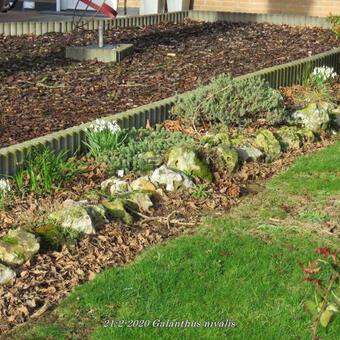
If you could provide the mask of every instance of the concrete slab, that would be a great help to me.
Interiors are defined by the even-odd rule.
[[[133,50],[133,44],[118,44],[114,45],[104,45],[102,48],[97,45],[83,46],[74,46],[66,47],[66,58],[76,60],[93,60],[97,59],[98,61],[105,62],[119,62],[127,56],[132,54]]]

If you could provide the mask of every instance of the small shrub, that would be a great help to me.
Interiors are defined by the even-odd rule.
[[[114,133],[119,142],[115,143],[104,143],[93,152],[89,151],[90,155],[95,157],[97,161],[108,163],[109,172],[114,173],[121,172],[126,173],[130,171],[143,172],[150,170],[163,161],[163,157],[169,148],[180,143],[193,141],[193,139],[185,134],[178,132],[171,133],[163,128],[149,129],[138,129],[133,128],[129,130],[120,130]],[[96,131],[96,137],[98,141],[106,138],[99,135],[102,134],[107,135],[108,131]]]
[[[65,183],[73,177],[80,173],[81,171],[78,167],[76,162],[73,158],[67,159],[66,152],[63,152],[56,154],[48,148],[41,149],[35,147],[31,152],[28,158],[19,168],[14,177],[16,185],[19,190],[24,192],[26,191],[38,193],[45,192],[49,193],[53,190],[57,190]]]
[[[175,116],[183,119],[195,125],[201,125],[207,123],[212,125],[221,123],[226,126],[231,126],[244,127],[260,118],[265,117],[270,123],[277,123],[283,121],[283,98],[279,93],[271,88],[266,81],[259,77],[249,78],[239,81],[234,80],[230,75],[221,75],[214,79],[208,86],[199,88],[184,98],[177,101],[173,112]]]
[[[112,152],[106,158],[111,172],[115,173],[119,170],[124,170],[124,174],[130,171],[141,172],[147,172],[162,162],[166,152],[173,146],[183,143],[193,142],[192,138],[185,134],[180,132],[170,132],[162,128],[157,128],[155,129],[139,129],[141,130],[131,129],[128,134],[128,137],[125,142]]]
[[[198,185],[192,189],[192,196],[197,199],[205,199],[209,197],[210,195],[205,185]]]
[[[329,22],[331,23],[333,32],[335,33],[337,38],[340,39],[340,15],[336,15],[334,16],[330,16],[328,19]]]

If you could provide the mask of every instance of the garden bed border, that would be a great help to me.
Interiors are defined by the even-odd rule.
[[[284,14],[270,14],[231,12],[201,11],[189,10],[191,11],[184,11],[168,13],[149,15],[133,16],[119,17],[115,20],[104,18],[84,19],[79,22],[77,20],[78,25],[87,30],[97,30],[100,23],[102,23],[105,29],[125,27],[135,27],[158,24],[162,22],[167,22],[182,23],[186,17],[193,20],[209,22],[223,21],[228,22],[256,23],[285,24],[295,26],[315,26],[323,28],[330,28],[331,24],[328,22],[327,18],[298,15]],[[41,35],[48,33],[69,33],[73,31],[74,27],[73,20],[69,20],[51,21],[38,21],[6,22],[0,23],[0,35],[9,36],[19,36],[24,34]]]
[[[0,149],[0,176],[9,176],[14,174],[18,165],[23,161],[33,147],[45,146],[50,147],[54,152],[66,151],[71,155],[80,151],[84,151],[84,143],[86,130],[94,121],[63,130],[7,147]],[[276,89],[282,86],[290,86],[296,84],[301,84],[304,74],[310,67],[321,66],[325,65],[333,68],[339,75],[340,71],[340,48],[284,64],[267,68],[251,73],[234,78],[240,80],[253,77],[261,77],[268,81],[271,87]],[[179,95],[173,96],[168,98],[119,113],[104,117],[103,119],[110,121],[116,120],[119,125],[123,128],[130,128],[134,127],[138,128],[145,127],[148,121],[152,125],[163,122],[165,120],[170,118],[171,109],[177,99],[186,96],[193,91],[189,91]]]

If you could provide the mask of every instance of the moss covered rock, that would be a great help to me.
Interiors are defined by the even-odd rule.
[[[171,149],[169,153],[168,158],[167,167],[174,169],[179,170],[192,176],[200,178],[208,181],[212,181],[212,174],[207,163],[199,158],[197,153],[193,147],[187,146],[176,146]]]
[[[84,201],[78,202],[67,202],[62,209],[52,213],[49,215],[49,219],[53,224],[58,225],[66,229],[71,229],[76,231],[80,233],[90,234],[94,234],[96,229],[97,228],[106,223],[105,213],[105,209],[100,205],[91,205]]]
[[[217,154],[223,162],[223,170],[225,170],[228,172],[232,172],[237,168],[239,159],[237,150],[236,150],[225,144],[221,144],[215,148]]]
[[[280,129],[275,133],[275,136],[279,142],[283,151],[287,151],[293,149],[297,149],[301,147],[302,145],[301,134],[299,133],[299,129],[295,127],[284,127]]]
[[[239,158],[241,162],[252,161],[260,161],[264,156],[263,152],[257,148],[256,148],[252,146],[245,145],[238,148],[237,149],[239,156]]]
[[[220,133],[212,134],[210,133],[206,135],[201,138],[200,143],[205,145],[212,146],[216,146],[220,144],[225,144],[229,145],[230,143],[230,141],[229,136],[227,132],[218,132]]]
[[[330,123],[330,118],[329,114],[332,112],[333,106],[332,104],[325,102],[319,102],[317,103],[312,103],[303,109],[298,111],[294,112],[292,116],[295,121],[300,124],[304,127],[314,132],[318,133],[328,128]]]
[[[137,205],[139,210],[142,211],[147,212],[153,205],[153,203],[151,199],[151,194],[143,192],[131,192],[127,199],[128,201],[133,203]]]
[[[280,158],[281,154],[281,147],[279,141],[278,141],[270,130],[264,129],[258,133],[254,142],[254,146],[258,148],[262,151],[263,151],[265,155],[265,159],[267,162],[271,162]]]
[[[0,240],[0,260],[8,265],[20,265],[30,258],[39,251],[40,246],[38,241],[33,234],[21,229],[17,229],[15,230],[11,230],[4,236]]]
[[[106,180],[101,183],[101,189],[113,195],[119,193],[123,193],[128,191],[129,189],[129,184],[126,182],[122,180],[115,177],[113,177]]]
[[[122,199],[118,198],[112,201],[108,201],[103,203],[103,205],[109,217],[115,218],[123,222],[128,225],[134,224],[133,223],[133,218],[128,212],[126,209],[126,199]]]

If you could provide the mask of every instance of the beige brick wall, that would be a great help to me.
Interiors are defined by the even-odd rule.
[[[334,14],[340,14],[340,0],[236,0],[238,1],[230,0],[194,0],[194,9],[197,10],[225,11],[238,12],[261,13],[277,13],[294,14],[325,17],[331,13]]]
[[[331,13],[334,14],[340,14],[340,0],[192,0],[193,8],[195,10],[220,11],[242,12],[255,13],[279,13],[294,14],[325,17]],[[139,7],[139,0],[127,0],[128,7]],[[119,0],[120,7],[124,5],[124,0]]]

